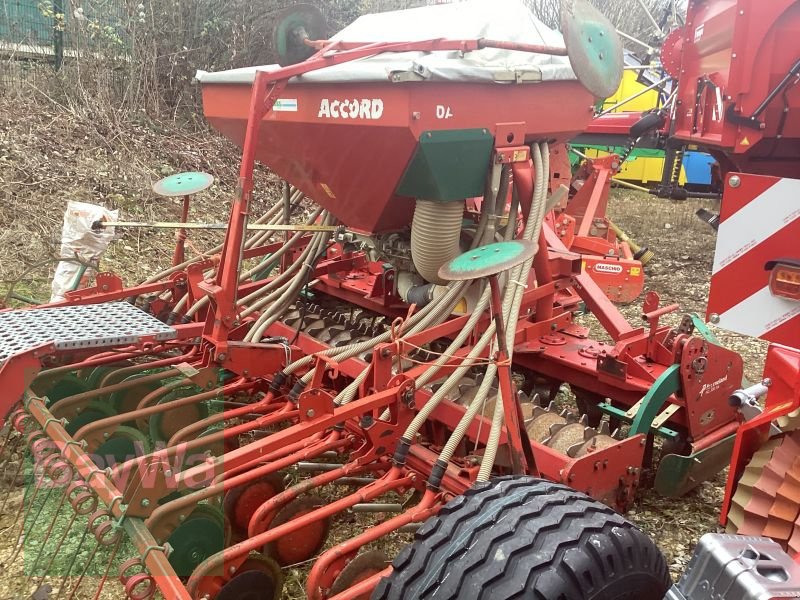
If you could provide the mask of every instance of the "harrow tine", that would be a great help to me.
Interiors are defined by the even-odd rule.
[[[35,483],[33,496],[25,512],[26,512],[22,522],[23,535],[21,535],[20,541],[17,545],[14,553],[9,560],[12,564],[24,546],[26,541],[30,538],[44,508],[50,501],[53,491],[57,487],[55,479],[50,478],[46,467],[43,465],[42,481]],[[25,531],[25,526],[31,511],[36,501],[39,489],[47,485],[48,490],[43,499],[39,503],[38,509],[35,516],[30,521],[30,525],[27,531]],[[35,465],[34,466],[34,482],[36,480]],[[57,455],[50,455],[56,458]],[[46,483],[49,478],[49,484]]]
[[[39,550],[33,563],[26,577],[26,583],[29,583],[35,575],[38,564],[44,554],[47,547],[47,543],[53,531],[55,525],[59,518],[62,509],[68,497],[67,486],[65,486],[64,491],[53,514],[53,517],[43,539],[39,543]]]
[[[81,538],[76,549],[73,554],[69,564],[64,573],[60,581],[58,588],[58,593],[55,598],[55,600],[60,600],[64,591],[67,581],[74,566],[77,558],[80,554],[89,531],[87,526],[83,531]]]
[[[122,538],[120,536],[113,547],[109,558],[106,565],[106,568],[98,583],[98,588],[92,600],[99,600],[101,594],[108,579],[113,564],[116,559],[119,548],[122,542]]]
[[[37,588],[41,587],[47,575],[52,567],[59,550],[63,545],[70,533],[77,519],[78,515],[77,513],[73,511],[69,521],[58,542],[55,546],[48,562],[41,575],[36,583]]]
[[[7,448],[10,448],[12,438],[17,437],[14,436],[15,430],[10,423],[6,425],[7,432],[2,445],[0,447],[0,460],[5,456]],[[9,453],[9,457],[6,462],[10,461],[10,456],[13,455],[13,451]]]
[[[6,478],[7,471],[4,470],[2,481],[6,482],[6,489],[3,495],[3,500],[1,505],[0,503],[0,514],[4,514],[4,513],[8,500],[11,496],[16,486],[16,482],[17,482],[24,465],[24,458],[20,457],[12,478],[10,480]]]
[[[93,549],[84,564],[76,583],[72,588],[67,600],[72,600],[80,587],[86,574],[94,560],[101,545],[100,541],[96,541]]]

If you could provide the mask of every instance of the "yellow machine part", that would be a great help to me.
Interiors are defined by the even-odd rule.
[[[645,86],[637,81],[638,71],[630,70],[624,71],[622,80],[618,89],[612,96],[604,100],[602,109],[605,110],[627,98],[640,92]],[[652,109],[657,105],[658,99],[658,92],[654,89],[643,94],[639,97],[628,102],[623,106],[613,112],[643,112]]]
[[[661,181],[664,162],[664,157],[653,157],[631,156],[623,165],[620,171],[615,178],[644,184]],[[627,98],[640,92],[645,86],[637,81],[638,71],[626,70],[619,87],[615,93],[603,102],[603,110],[608,108]],[[628,102],[614,112],[642,112],[650,110],[657,106],[659,93],[655,90],[651,90]],[[591,157],[602,157],[609,153],[591,149],[587,149],[586,154]],[[686,184],[686,174],[682,166],[679,182],[682,186]]]
[[[634,157],[628,159],[622,166],[621,171],[614,177],[617,179],[639,182],[646,184],[652,182],[660,182],[662,174],[664,162],[664,158],[658,157]],[[587,148],[585,152],[588,157],[593,158],[607,156],[608,152]],[[679,181],[681,185],[686,185],[686,177],[685,170],[682,166]]]

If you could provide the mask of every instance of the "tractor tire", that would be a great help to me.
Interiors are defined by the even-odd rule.
[[[523,600],[646,600],[663,598],[671,584],[665,559],[654,543],[631,523],[608,507],[566,486],[530,477],[501,477],[475,486],[446,505],[417,532],[415,541],[404,549],[394,561],[392,574],[380,581],[371,600]]]

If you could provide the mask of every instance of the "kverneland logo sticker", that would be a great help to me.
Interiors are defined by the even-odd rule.
[[[622,273],[623,267],[620,265],[604,263],[599,263],[594,266],[595,271],[603,273],[617,274]]]
[[[727,374],[722,377],[710,383],[703,384],[699,392],[699,396],[703,396],[708,393],[714,392],[721,388],[724,383],[729,379]]]

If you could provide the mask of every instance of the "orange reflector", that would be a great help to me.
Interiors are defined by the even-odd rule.
[[[772,270],[770,278],[770,290],[773,295],[790,299],[800,301],[800,267],[781,263],[777,263]]]

